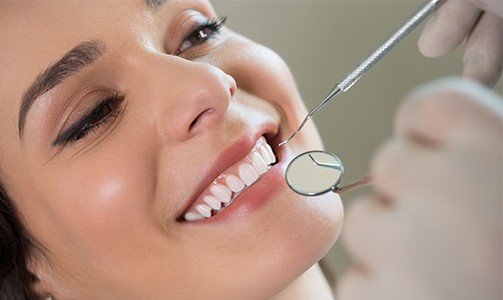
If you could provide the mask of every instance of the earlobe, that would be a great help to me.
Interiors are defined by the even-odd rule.
[[[57,267],[47,256],[40,252],[40,248],[35,250],[26,257],[26,266],[28,270],[35,278],[30,286],[30,290],[42,299],[48,300],[63,299],[80,299],[87,298],[78,293],[81,291],[75,287],[78,287],[73,283],[72,278],[65,276],[67,273]]]
[[[47,272],[46,267],[43,266],[44,263],[41,262],[42,258],[36,258],[35,255],[30,255],[26,262],[26,266],[28,270],[35,277],[30,288],[32,291],[38,295],[43,295],[48,294],[45,287],[44,282],[46,277]]]
[[[29,272],[34,275],[34,279],[30,288],[32,292],[46,300],[53,299],[56,292],[55,287],[56,287],[54,278],[53,273],[49,264],[46,259],[42,257],[42,255],[32,254],[27,258],[26,265]]]

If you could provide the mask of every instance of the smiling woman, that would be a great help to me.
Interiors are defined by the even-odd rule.
[[[284,171],[289,160],[305,150],[322,147],[318,133],[312,123],[287,147],[277,148],[278,142],[294,129],[306,112],[288,67],[276,53],[224,27],[225,18],[218,16],[208,1],[184,0],[180,1],[46,2],[2,2],[0,12],[0,60],[2,67],[0,74],[0,145],[0,206],[0,299],[29,299],[50,296],[55,299],[252,299],[332,296],[317,264],[336,241],[342,224],[342,205],[337,194],[325,195],[311,201],[290,191],[284,180]]]

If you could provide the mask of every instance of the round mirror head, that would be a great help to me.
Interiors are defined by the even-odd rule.
[[[291,189],[295,191],[296,193],[307,196],[314,196],[323,194],[336,189],[341,181],[344,171],[343,163],[338,156],[324,151],[316,151],[310,151],[300,154],[291,161],[286,171],[286,180]]]

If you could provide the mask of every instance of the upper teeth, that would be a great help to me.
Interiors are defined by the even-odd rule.
[[[226,170],[214,180],[212,184],[208,187],[183,216],[186,221],[193,221],[211,217],[213,212],[217,213],[232,202],[246,187],[250,186],[259,179],[259,177],[268,171],[271,167],[270,165],[276,163],[276,158],[271,148],[267,143],[264,137],[260,137],[252,151],[241,161],[232,166]]]
[[[239,165],[239,168],[238,172],[239,176],[247,186],[253,184],[259,177],[258,173],[258,169],[257,172],[253,167],[253,166],[247,163],[243,163]]]
[[[244,189],[245,187],[245,185],[243,181],[238,177],[234,175],[228,175],[226,178],[226,183],[232,192],[237,193]]]

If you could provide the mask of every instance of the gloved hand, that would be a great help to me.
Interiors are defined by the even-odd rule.
[[[343,241],[356,264],[341,277],[338,291],[340,300],[447,299],[466,300],[481,299],[503,299],[501,281],[503,277],[501,265],[503,253],[502,205],[503,199],[503,99],[489,90],[471,81],[450,79],[435,83],[415,93],[399,109],[395,123],[395,135],[377,152],[372,169],[376,194],[356,201],[348,210],[343,231]]]
[[[475,80],[488,86],[493,86],[500,78],[503,66],[503,1],[499,0],[447,0],[432,17],[425,27],[418,42],[420,51],[427,57],[437,57],[445,54],[453,50],[467,37],[467,41],[463,56],[464,65],[463,76]]]

